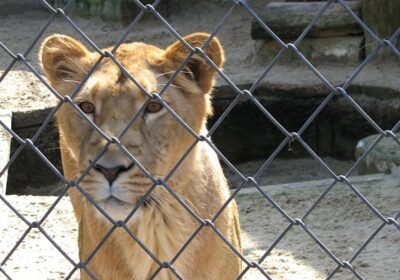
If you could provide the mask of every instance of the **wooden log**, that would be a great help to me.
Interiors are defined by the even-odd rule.
[[[394,32],[400,27],[400,1],[388,0],[369,0],[365,2],[363,9],[363,15],[365,23],[374,31],[376,35],[383,39],[389,39]],[[368,34],[370,33],[365,32],[366,42],[366,52],[367,56],[377,45],[377,42]],[[381,49],[377,57],[378,59],[383,58],[388,58],[393,57],[391,50],[387,49]],[[398,42],[396,46],[399,46]]]
[[[258,15],[276,35],[283,39],[296,39],[323,7],[327,2],[291,2],[283,3],[274,2],[268,4],[263,11]],[[307,36],[310,37],[329,37],[362,34],[363,30],[353,17],[338,3],[332,3],[310,31]],[[273,40],[271,36],[266,32],[255,19],[252,23],[251,34],[253,39]],[[362,1],[348,1],[347,4],[358,16],[361,16]]]
[[[360,48],[364,42],[364,38],[361,34],[356,36],[338,37],[310,38],[304,38],[300,45],[299,49],[303,55],[313,63],[320,63],[356,65],[360,62],[361,55]],[[273,41],[258,40],[255,44],[255,53],[258,59],[269,61],[275,57],[281,49],[281,47],[277,42]],[[299,58],[295,53],[287,52],[281,59],[280,61],[286,63],[301,62]]]

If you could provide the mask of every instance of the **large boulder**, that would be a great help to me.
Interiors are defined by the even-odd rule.
[[[386,137],[382,139],[366,157],[363,161],[359,168],[359,173],[363,174],[381,172],[386,173],[390,173],[399,170],[400,164],[400,146],[392,137]],[[372,135],[362,139],[357,143],[356,150],[356,159],[360,158],[365,152],[380,135]],[[398,139],[400,139],[400,133],[396,134]]]

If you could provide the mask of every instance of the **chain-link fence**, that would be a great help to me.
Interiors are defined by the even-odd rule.
[[[57,104],[31,139],[21,139],[12,129],[2,122],[0,124],[20,145],[0,173],[1,177],[24,149],[32,149],[66,185],[61,192],[59,197],[40,220],[31,221],[20,213],[7,199],[6,195],[0,195],[2,202],[14,212],[28,227],[1,263],[0,273],[8,279],[13,279],[12,275],[7,272],[4,266],[32,229],[38,229],[74,267],[64,279],[70,279],[79,268],[92,279],[97,279],[87,266],[114,231],[124,229],[158,267],[149,279],[156,279],[162,270],[170,270],[176,278],[183,279],[179,269],[175,269],[174,264],[200,232],[205,228],[211,229],[232,251],[244,264],[243,269],[236,279],[241,279],[251,269],[258,269],[266,279],[272,279],[268,272],[263,269],[261,264],[286,235],[295,227],[300,227],[336,264],[336,268],[330,272],[326,279],[330,279],[341,269],[348,269],[358,279],[365,279],[352,264],[368,245],[384,227],[393,227],[400,231],[399,221],[400,212],[390,217],[384,216],[354,185],[348,178],[385,137],[390,137],[400,146],[400,140],[395,134],[400,126],[400,119],[393,128],[382,128],[366,113],[347,91],[352,82],[382,48],[390,49],[394,55],[400,58],[400,53],[394,43],[400,33],[400,28],[389,38],[380,38],[351,10],[345,0],[328,1],[294,42],[286,44],[274,33],[247,1],[232,0],[231,6],[220,20],[201,47],[192,47],[156,9],[161,0],[145,5],[137,0],[132,0],[141,11],[116,42],[113,48],[106,51],[99,48],[71,18],[65,9],[60,8],[56,9],[47,2],[42,0],[41,3],[51,16],[24,53],[15,53],[0,41],[0,48],[13,60],[1,75],[0,82],[6,77],[17,63],[23,63],[37,77],[58,100]],[[348,16],[354,18],[366,33],[377,42],[375,47],[339,87],[333,86],[299,50],[298,46],[321,17],[333,3],[339,4],[348,12]],[[205,50],[236,9],[242,9],[252,16],[265,31],[280,46],[280,50],[260,75],[248,89],[242,90],[223,72],[207,54]],[[253,93],[282,57],[289,51],[300,59],[330,91],[323,101],[309,117],[298,131],[288,131],[260,102]],[[336,174],[312,148],[302,138],[303,133],[335,96],[341,96],[380,134],[366,151],[345,174]],[[134,27],[138,25],[145,14],[151,14],[168,29],[171,35],[187,48],[187,56],[158,92],[149,92],[122,64],[116,57],[116,52]],[[333,188],[337,183],[343,183],[380,219],[381,223],[354,253],[349,259],[341,259],[332,252],[307,225],[307,218]],[[252,177],[245,177],[209,139],[240,101],[245,99],[253,103],[266,116],[266,121],[270,121],[277,127],[284,137],[282,142]],[[258,177],[265,172],[276,157],[292,141],[298,142],[332,177],[332,183],[325,188],[302,217],[292,217],[266,192],[258,184]],[[236,96],[224,112],[205,135],[199,135],[173,110],[163,97],[166,90],[173,86],[179,74],[184,71],[192,56],[200,56],[208,63],[218,76],[229,85]],[[93,73],[106,60],[113,62],[127,78],[131,81],[147,96],[147,100],[126,125],[121,134],[116,137],[110,137],[95,124],[76,103],[75,99]],[[185,159],[199,142],[207,143],[223,162],[241,179],[242,183],[235,186],[229,198],[210,220],[200,216],[183,198],[176,194],[169,180]],[[221,232],[216,225],[216,221],[226,208],[244,187],[252,187],[258,190],[262,195],[284,218],[288,222],[286,226],[257,262],[249,261]],[[153,101],[160,103],[168,112],[193,138],[193,142],[175,164],[166,176],[161,178],[149,172],[120,140],[141,115],[148,104]],[[99,56],[97,61],[69,94],[63,96],[55,90],[27,58],[38,43],[49,26],[56,17],[64,19]],[[68,105],[78,114],[105,140],[106,144],[75,181],[68,181],[59,170],[55,167],[37,147],[35,143],[61,107]],[[80,184],[111,145],[115,146],[135,164],[151,182],[151,186],[133,208],[125,219],[115,221],[85,190]],[[181,246],[176,255],[167,262],[162,261],[132,232],[127,223],[141,207],[145,207],[147,199],[156,188],[163,188],[174,198],[197,223],[197,228]],[[76,262],[55,242],[42,226],[44,222],[70,188],[78,190],[112,225],[108,232],[102,239],[88,258]],[[74,1],[69,1],[67,7]]]

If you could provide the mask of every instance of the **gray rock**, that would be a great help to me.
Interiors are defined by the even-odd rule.
[[[362,174],[381,172],[388,173],[395,172],[399,169],[400,165],[400,146],[393,138],[389,137],[384,137],[366,157],[363,161],[359,168],[359,173]],[[356,159],[360,158],[364,153],[379,136],[380,135],[372,135],[360,140],[357,144],[356,149]],[[400,133],[396,134],[398,139],[400,139]]]

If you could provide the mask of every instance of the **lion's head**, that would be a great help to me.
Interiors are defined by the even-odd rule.
[[[111,58],[104,58],[73,100],[87,116],[91,120],[109,137],[118,137],[124,132],[121,142],[129,153],[153,176],[165,176],[171,169],[195,139],[157,99],[151,99],[133,82],[124,74]],[[95,201],[121,204],[126,203],[132,205],[146,191],[150,183],[138,166],[117,144],[111,143],[82,182],[83,187]],[[214,70],[199,53],[195,53],[162,96],[170,108],[196,133],[201,133],[205,128],[207,116],[211,114],[210,94],[214,81]],[[158,93],[191,51],[178,40],[165,49],[142,43],[132,43],[120,45],[114,56],[148,93]],[[70,95],[100,56],[97,52],[91,52],[80,42],[68,36],[62,35],[53,35],[45,40],[41,49],[40,58],[45,73],[52,86],[62,95]],[[84,171],[108,142],[105,138],[69,104],[65,102],[57,113],[57,122],[60,129],[61,139],[69,151],[80,172]],[[218,67],[222,67],[224,59],[223,49],[215,37],[204,50],[207,55]],[[194,48],[201,47],[210,35],[203,33],[195,33],[183,38]],[[143,109],[129,126],[132,119],[143,106]]]

